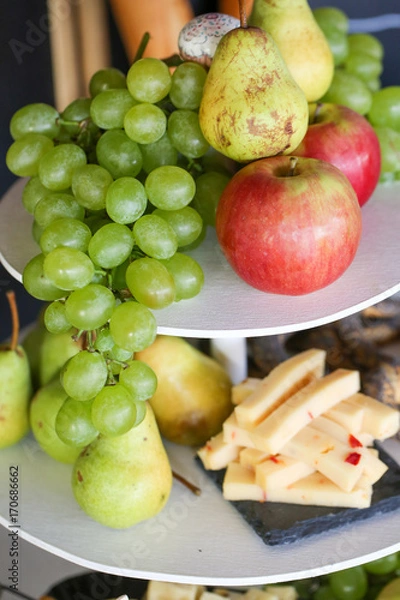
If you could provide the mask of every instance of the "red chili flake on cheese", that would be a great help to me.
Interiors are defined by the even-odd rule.
[[[279,460],[276,456],[272,455],[269,458],[271,461],[277,464],[279,464],[280,461]]]
[[[307,412],[309,413],[307,413],[310,419],[313,420],[314,418],[313,414],[309,411]]]
[[[349,443],[350,447],[354,448],[358,447],[362,447],[362,443],[355,437],[351,434],[349,434]]]
[[[234,440],[236,436],[236,432],[232,432],[231,435],[231,439]]]
[[[206,451],[210,452],[212,450],[212,446],[211,443],[207,443],[205,447]]]
[[[345,460],[345,462],[346,462],[353,465],[357,465],[359,462],[361,458],[361,455],[357,452],[351,452],[353,453],[349,453]]]

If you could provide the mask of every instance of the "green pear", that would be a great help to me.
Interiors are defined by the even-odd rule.
[[[315,19],[307,0],[254,0],[252,10],[248,20],[250,24],[261,28],[272,36],[291,74],[304,93],[309,103],[319,100],[329,88],[334,74],[334,59],[328,42],[322,30]]]
[[[70,331],[61,333],[53,333],[49,332],[40,320],[36,325],[26,336],[24,340],[23,345],[27,353],[31,367],[34,388],[38,389],[51,381],[55,376],[59,374],[66,361],[80,351],[82,346],[80,340],[77,341],[74,337],[76,330],[72,328]]]
[[[32,385],[30,367],[27,356],[22,346],[18,344],[19,330],[19,323],[14,292],[8,292],[7,295],[10,305],[13,323],[11,340],[9,344],[1,344],[0,349],[0,448],[8,447],[20,441],[29,432],[29,405],[32,394]]]
[[[259,27],[248,27],[242,10],[241,19],[241,26],[230,31],[222,37],[217,47],[204,85],[202,98],[199,110],[199,121],[203,134],[212,147],[224,155],[238,162],[246,162],[269,156],[291,153],[303,139],[308,127],[308,104],[303,92],[295,81],[282,57],[272,36]]]
[[[58,436],[55,429],[55,423],[57,414],[67,397],[67,395],[62,386],[59,377],[57,377],[35,392],[31,402],[29,415],[32,432],[36,440],[45,453],[59,462],[70,464],[74,463],[82,449],[65,444]]]
[[[229,376],[223,367],[213,358],[199,350],[182,338],[163,335],[159,335],[151,346],[136,354],[136,358],[148,364],[156,374],[158,383],[156,391],[149,401],[154,411],[159,428],[163,437],[174,443],[191,446],[202,445],[211,437],[221,431],[223,421],[232,413],[231,390],[232,384]]]
[[[127,528],[158,514],[167,502],[172,488],[172,472],[168,457],[162,441],[152,409],[148,404],[145,418],[140,424],[121,436],[113,437],[100,436],[82,451],[74,464],[72,476],[72,489],[78,504],[91,518],[108,527],[119,529]]]

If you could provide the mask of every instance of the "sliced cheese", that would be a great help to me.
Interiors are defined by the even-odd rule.
[[[264,491],[268,492],[273,486],[282,487],[287,486],[315,471],[315,468],[306,463],[288,456],[274,455],[255,466],[255,481]]]
[[[264,590],[257,587],[250,587],[243,596],[243,600],[280,600],[280,597],[277,593]]]
[[[360,388],[360,373],[355,370],[338,369],[324,377],[316,379],[290,397],[250,432],[250,436],[256,448],[276,455],[292,437],[316,417],[321,415],[342,400],[356,393]]]
[[[185,584],[168,582],[156,581],[150,580],[146,592],[146,600],[197,600],[205,587],[194,584]]]
[[[364,508],[369,507],[371,503],[372,491],[372,487],[370,483],[364,479],[360,480],[351,492],[346,492],[320,473],[315,472],[287,487],[281,488],[272,488],[267,495],[267,501],[308,505],[335,507]]]
[[[239,461],[241,465],[254,471],[256,466],[257,465],[271,456],[270,454],[263,452],[254,448],[242,448],[239,453]]]
[[[221,432],[213,437],[201,448],[197,452],[198,455],[204,466],[207,470],[219,470],[225,468],[230,461],[238,459],[240,448],[236,444],[230,443],[226,443],[223,438],[223,433]]]
[[[357,454],[357,460],[349,462],[349,457],[354,451],[347,445],[340,442],[331,436],[314,428],[311,424],[302,429],[290,440],[285,445],[282,449],[282,454],[306,463],[324,475],[342,489],[347,492],[352,490],[363,473],[363,457],[355,448],[354,455]]]
[[[362,406],[364,413],[364,419],[362,429],[373,436],[376,440],[384,440],[397,434],[400,428],[400,412],[367,395],[360,393],[356,393],[347,400],[357,406]]]
[[[351,433],[356,434],[362,430],[364,419],[364,410],[361,405],[357,405],[346,400],[343,400],[324,414],[326,416],[344,427]]]
[[[234,386],[232,386],[231,392],[231,399],[233,405],[239,405],[251,394],[261,385],[262,379],[260,378],[249,377]]]
[[[256,425],[283,403],[292,395],[311,381],[322,376],[324,372],[326,352],[318,349],[310,349],[296,355],[278,365],[262,380],[260,385],[245,399],[235,408],[238,424],[244,427],[250,427]]]
[[[254,500],[262,502],[266,500],[265,493],[255,482],[255,473],[249,469],[241,465],[237,462],[231,462],[228,466],[225,473],[222,489],[224,498],[231,501],[248,500]]]
[[[374,454],[370,452],[370,448],[366,447],[362,440],[364,436],[362,434],[356,438],[340,425],[323,416],[313,419],[312,427],[333,437],[342,443],[348,446],[350,453],[352,449],[362,454],[363,458],[363,473],[372,484],[376,483],[388,469],[387,465]]]
[[[250,436],[250,432],[246,429],[242,427],[238,424],[235,412],[234,412],[223,422],[223,438],[226,443],[235,444],[239,446],[246,447],[254,447],[254,444]]]

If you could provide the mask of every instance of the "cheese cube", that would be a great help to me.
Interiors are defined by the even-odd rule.
[[[238,424],[235,412],[234,412],[223,422],[223,438],[226,443],[235,444],[239,446],[246,447],[255,447],[250,435],[249,431],[242,427]]]
[[[197,452],[197,454],[200,458],[204,466],[208,470],[219,470],[226,467],[228,463],[238,458],[240,449],[236,444],[230,443],[226,443],[223,438],[223,433],[221,432],[213,437],[201,448]]]
[[[258,388],[262,381],[262,378],[257,378],[249,377],[244,380],[236,385],[232,386],[231,391],[231,396],[232,404],[235,405],[241,404],[244,400]]]
[[[228,466],[225,473],[222,489],[224,498],[231,501],[248,500],[265,501],[265,492],[255,482],[255,473],[236,462],[231,462]]]
[[[278,594],[255,587],[250,587],[244,595],[242,600],[279,600],[279,596]]]
[[[324,373],[326,353],[322,350],[316,349],[310,349],[296,355],[276,366],[261,382],[254,392],[234,408],[240,426],[249,427],[256,425],[297,391],[316,378],[321,377]]]
[[[359,406],[346,400],[343,400],[324,414],[326,416],[344,427],[351,433],[355,434],[361,431],[362,429],[364,418],[364,410],[362,406]]]
[[[282,454],[306,463],[324,475],[342,489],[347,492],[351,491],[363,473],[363,458],[357,448],[352,451],[348,445],[343,444],[331,436],[316,429],[310,424],[301,430],[290,440],[285,445],[282,449]],[[348,460],[352,453],[357,460],[355,462]]]
[[[197,600],[201,592],[204,588],[194,584],[185,584],[168,582],[156,581],[150,580],[146,592],[146,600]]]
[[[244,448],[240,450],[239,457],[239,461],[241,465],[254,471],[257,464],[261,463],[263,461],[271,456],[270,454],[261,451],[254,448]]]
[[[306,476],[315,471],[314,467],[299,460],[287,456],[277,455],[273,455],[268,459],[255,466],[255,481],[267,494],[271,487],[285,487]]]
[[[362,429],[373,436],[376,440],[384,440],[397,434],[400,428],[400,412],[367,395],[360,393],[356,393],[347,400],[357,406],[362,406],[364,413],[364,419]]]

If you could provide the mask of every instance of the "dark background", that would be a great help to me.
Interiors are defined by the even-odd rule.
[[[46,0],[17,0],[13,3],[2,0],[0,10],[0,81],[1,85],[0,106],[1,110],[0,131],[0,198],[16,178],[6,170],[5,155],[11,140],[8,128],[9,121],[13,113],[23,105],[33,102],[42,102],[53,103],[49,41],[48,37],[35,47],[32,52],[24,52],[21,56],[21,64],[18,63],[10,45],[11,40],[25,41],[30,23],[37,24],[46,13]],[[10,287],[16,292],[22,326],[34,321],[42,304],[28,296],[22,285],[17,282],[0,266],[0,339],[7,337],[10,331],[10,318],[5,293]],[[363,18],[376,17],[385,14],[400,14],[400,0],[371,0],[362,3],[358,0],[337,0],[327,1],[309,0],[311,8],[319,6],[335,6],[344,10],[351,20]],[[382,79],[382,85],[400,85],[400,26],[393,18],[393,28],[373,32],[384,44],[385,50],[384,69]],[[109,16],[113,65],[125,71],[128,67],[124,51],[111,15]],[[210,0],[192,0],[195,15],[216,10],[216,3]]]

